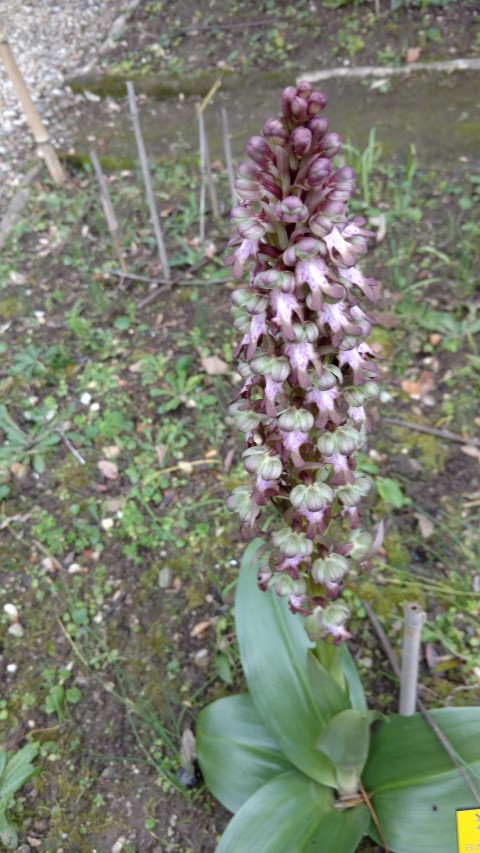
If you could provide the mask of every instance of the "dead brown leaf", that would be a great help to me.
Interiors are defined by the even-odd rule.
[[[406,379],[401,382],[401,389],[413,399],[423,399],[427,394],[433,390],[435,386],[434,378],[430,371],[422,370],[417,380]]]
[[[215,243],[214,242],[210,242],[206,247],[204,251],[205,258],[206,257],[210,259],[214,257],[216,255],[217,251],[217,247]]]
[[[434,531],[435,527],[434,523],[427,517],[419,513],[414,513],[415,517],[418,521],[421,534],[424,539],[426,539],[430,537]]]
[[[190,633],[190,637],[194,638],[201,637],[205,636],[208,632],[212,625],[215,624],[216,619],[211,619],[203,621],[196,624]]]
[[[158,461],[160,465],[163,465],[166,455],[168,451],[168,446],[164,444],[160,444],[155,447],[155,451],[157,458]]]
[[[193,766],[196,759],[196,746],[195,737],[191,729],[187,728],[182,733],[181,747],[180,752],[182,766],[188,769]]]
[[[119,475],[118,468],[116,464],[106,459],[97,462],[97,467],[105,478],[109,480],[114,480],[118,479]]]
[[[104,455],[107,460],[112,460],[118,458],[121,452],[121,447],[114,445],[106,446],[102,449]]]
[[[461,446],[461,451],[465,454],[471,457],[477,459],[480,463],[480,448],[470,445],[466,444]]]
[[[421,47],[412,47],[407,49],[406,56],[406,63],[412,63],[417,62],[419,58],[421,53]]]
[[[208,375],[222,375],[229,371],[229,365],[219,357],[215,355],[201,358],[201,363],[203,368]]]

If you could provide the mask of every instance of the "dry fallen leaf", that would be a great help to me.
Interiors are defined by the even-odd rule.
[[[165,444],[160,444],[155,447],[155,451],[159,465],[163,465],[166,455],[168,451],[168,446]]]
[[[214,242],[210,242],[205,249],[204,252],[205,257],[209,258],[210,259],[216,255],[217,249],[216,245]]]
[[[232,466],[233,462],[235,458],[235,448],[230,448],[226,454],[223,463],[224,472],[228,473]]]
[[[216,619],[210,619],[197,623],[193,628],[190,633],[190,637],[194,638],[199,637],[203,637],[208,631],[213,624],[215,624]]]
[[[421,53],[421,47],[413,47],[407,49],[406,56],[406,63],[412,63],[418,61]]]
[[[226,373],[229,369],[229,365],[218,356],[215,355],[202,358],[201,363],[203,368],[208,375],[222,375]]]
[[[190,462],[186,461],[181,461],[177,463],[177,468],[182,472],[189,475],[193,472],[194,468],[192,464]]]
[[[196,748],[195,737],[192,731],[187,727],[182,734],[181,746],[180,753],[182,766],[189,768],[193,765],[196,759]]]
[[[461,451],[465,454],[471,457],[477,459],[480,463],[480,448],[470,445],[466,444],[461,446]]]
[[[102,451],[104,455],[107,460],[111,460],[116,459],[120,455],[121,449],[119,446],[113,445],[105,446]]]
[[[434,531],[435,527],[434,523],[427,517],[419,513],[414,513],[415,517],[418,521],[421,534],[424,539],[426,539],[430,537]]]
[[[429,371],[422,370],[417,380],[412,380],[406,379],[401,382],[401,389],[413,399],[423,399],[429,392],[433,390],[435,386],[434,377]]]
[[[212,449],[203,454],[205,459],[209,459],[213,458],[217,456],[217,451],[214,449]]]
[[[97,464],[98,468],[104,477],[109,480],[113,480],[118,479],[119,475],[118,469],[116,464],[106,459],[100,460]]]

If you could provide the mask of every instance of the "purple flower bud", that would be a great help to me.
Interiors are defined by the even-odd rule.
[[[329,124],[328,120],[324,117],[315,116],[308,123],[308,127],[312,134],[312,150],[316,151],[319,143],[323,138],[327,132]]]
[[[296,157],[301,158],[305,156],[310,149],[312,142],[312,133],[307,127],[297,127],[292,133],[290,137],[290,145]]]
[[[308,99],[308,103],[307,116],[313,116],[320,111],[325,108],[327,101],[326,96],[321,92],[317,91],[312,93]]]
[[[332,171],[332,166],[330,161],[328,158],[318,155],[313,161],[309,168],[305,179],[307,184],[312,187],[317,187],[322,185],[330,175]]]
[[[295,277],[291,272],[271,269],[262,272],[255,277],[254,283],[258,288],[278,289],[286,293],[291,293],[295,287]]]
[[[280,202],[274,205],[275,214],[280,221],[290,223],[296,223],[305,222],[309,216],[309,208],[297,197],[292,195],[287,197]]]
[[[305,557],[310,555],[313,550],[312,542],[306,538],[304,534],[292,531],[290,527],[284,527],[274,533],[272,537],[274,546],[280,550],[285,556],[290,557],[300,556]]]
[[[283,119],[279,118],[270,118],[265,123],[263,127],[263,133],[266,138],[270,140],[273,144],[282,146],[287,144],[290,136]]]
[[[342,144],[340,136],[336,133],[328,133],[323,139],[321,145],[321,150],[325,157],[332,158],[340,151]]]
[[[274,156],[270,147],[262,137],[258,136],[254,136],[248,141],[246,151],[253,161],[263,168],[268,167],[270,163],[274,160]]]

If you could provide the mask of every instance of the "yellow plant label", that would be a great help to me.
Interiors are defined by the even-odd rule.
[[[473,853],[477,850],[480,853],[480,807],[456,810],[456,816],[458,847],[458,853]]]

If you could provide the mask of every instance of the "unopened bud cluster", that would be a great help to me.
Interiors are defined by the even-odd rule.
[[[351,567],[369,558],[374,538],[359,528],[358,504],[371,487],[368,478],[355,471],[355,453],[365,443],[365,402],[377,396],[375,356],[365,341],[373,323],[360,304],[375,297],[376,281],[363,275],[354,265],[367,249],[368,233],[361,218],[348,218],[347,201],[354,191],[355,173],[348,167],[336,168],[332,160],[342,147],[339,135],[328,131],[328,121],[319,115],[326,103],[326,97],[303,82],[282,92],[282,116],[265,121],[263,136],[253,136],[246,147],[251,161],[240,165],[236,190],[242,202],[231,211],[237,234],[230,244],[237,247],[228,260],[237,279],[249,270],[249,282],[232,293],[234,325],[241,335],[238,369],[244,386],[230,409],[238,429],[245,433],[244,466],[254,479],[251,485],[236,488],[227,502],[245,524],[268,539],[269,547],[258,575],[259,585],[287,598],[292,611],[308,616],[308,628],[313,633],[337,642],[348,636],[345,625],[349,610],[336,600]]]

